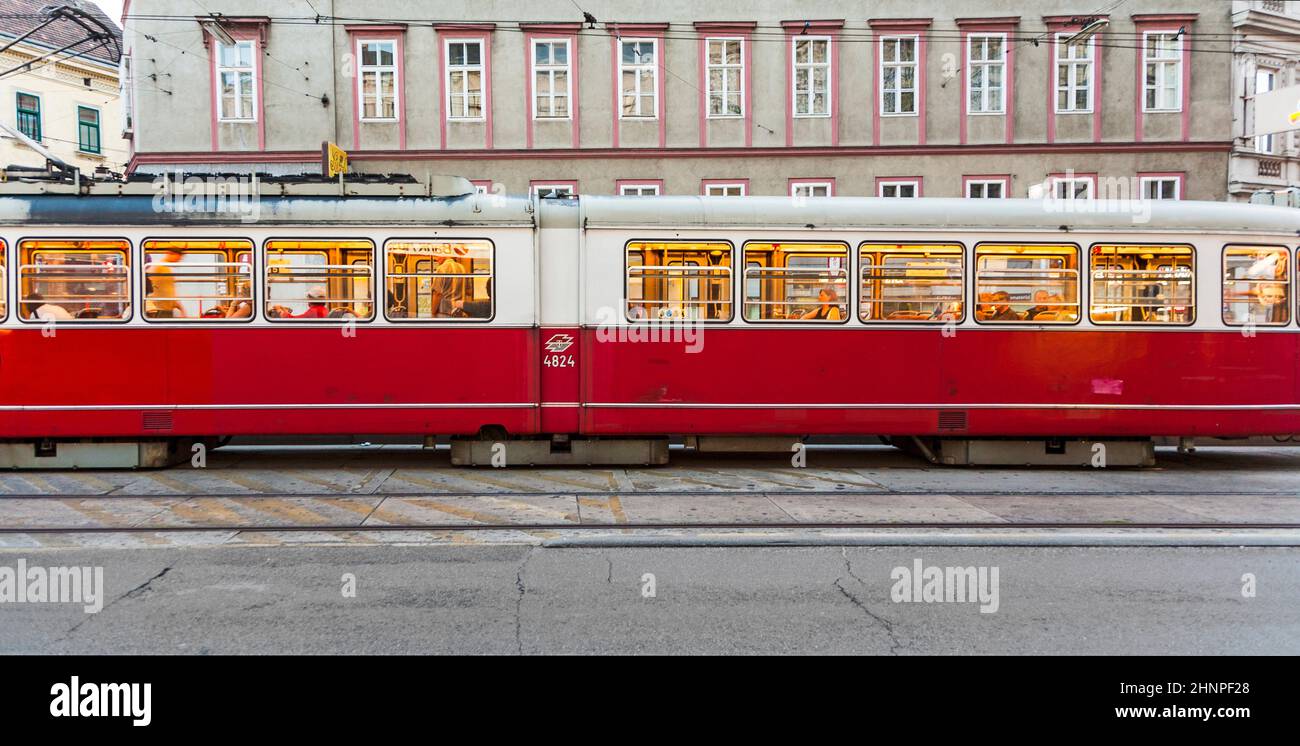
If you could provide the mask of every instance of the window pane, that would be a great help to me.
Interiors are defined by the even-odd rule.
[[[412,241],[395,240],[385,243],[387,271],[385,302],[386,316],[393,320],[415,320],[424,319],[459,320],[490,319],[493,315],[493,251],[491,242],[479,240]]]
[[[238,240],[226,241],[200,240],[151,240],[144,243],[145,317],[149,319],[196,320],[223,322],[251,319],[253,312],[251,242]]]
[[[1094,323],[1155,324],[1188,324],[1195,320],[1195,309],[1193,305],[1194,280],[1193,251],[1187,246],[1098,245],[1091,249],[1091,281],[1092,285],[1091,318]]]
[[[732,246],[722,242],[632,242],[627,245],[627,300],[626,317],[630,320],[703,320],[726,321],[732,319]]]
[[[374,244],[366,240],[272,240],[266,242],[265,292],[266,314],[269,319],[310,321],[335,320],[368,320],[373,317],[373,264]]]
[[[782,243],[749,243],[745,245],[744,319],[751,321],[788,321],[833,323],[845,320],[848,314],[848,248],[846,244]]]
[[[20,318],[25,321],[41,322],[56,321],[118,321],[130,318],[130,245],[127,241],[104,240],[62,240],[32,239],[19,242],[18,284],[21,301]]]
[[[963,248],[954,244],[890,244],[878,243],[860,245],[860,294],[859,317],[865,322],[902,323],[943,323],[964,317]]]
[[[1223,319],[1229,326],[1260,325],[1284,325],[1289,323],[1291,304],[1289,300],[1291,274],[1288,249],[1282,247],[1230,247],[1225,250],[1224,263]]]
[[[976,249],[976,291],[977,295],[976,320],[986,323],[1030,322],[1039,324],[1074,323],[1079,319],[1078,247],[1058,245],[980,244]]]

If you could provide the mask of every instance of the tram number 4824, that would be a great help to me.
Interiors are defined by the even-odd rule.
[[[543,363],[544,367],[551,368],[571,368],[576,367],[573,355],[555,354],[544,356]]]

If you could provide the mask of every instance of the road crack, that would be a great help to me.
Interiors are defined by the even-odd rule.
[[[895,623],[872,611],[865,602],[852,593],[842,582],[846,579],[842,576],[835,579],[833,585],[846,599],[884,630],[890,639],[890,655],[896,655],[903,646],[899,640],[895,631]],[[867,584],[853,572],[850,560],[847,554],[847,547],[842,547],[841,552],[845,567],[845,574],[863,588],[867,589]]]
[[[517,591],[514,620],[516,648],[518,655],[524,655],[522,640],[522,604],[527,591],[524,577],[527,566],[537,548],[533,545],[526,552],[516,572],[515,584]]]
[[[65,642],[80,628],[93,618],[103,613],[121,600],[129,598],[136,598],[146,595],[152,591],[151,584],[164,577],[173,569],[170,564],[142,583],[127,591],[106,604],[95,614],[86,614],[83,619],[64,633],[60,638],[56,639],[55,643]]]

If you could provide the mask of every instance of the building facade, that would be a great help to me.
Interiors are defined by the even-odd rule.
[[[147,173],[175,169],[285,173],[317,171],[322,140],[349,149],[354,171],[465,175],[486,190],[594,193],[1024,197],[1043,184],[1065,195],[1113,194],[1116,185],[1159,198],[1225,199],[1235,150],[1233,4],[1209,0],[1133,0],[1096,14],[1098,3],[1073,0],[966,2],[962,0],[773,0],[721,9],[675,0],[648,5],[620,0],[583,0],[587,20],[574,4],[442,3],[426,6],[393,0],[318,0],[313,9],[248,0],[214,0],[203,7],[222,16],[216,31],[189,0],[132,0],[125,15],[125,42],[131,74],[133,170]]]
[[[1300,3],[1271,0],[1237,0],[1233,3],[1234,57],[1233,79],[1233,147],[1230,163],[1228,194],[1231,199],[1245,201],[1260,193],[1279,192],[1300,187],[1300,156],[1295,135],[1290,133],[1253,137],[1255,126],[1253,98],[1256,94],[1300,85]]]
[[[40,23],[40,9],[49,3],[29,0],[0,0],[0,46],[26,36],[0,55],[0,70],[15,71],[0,80],[0,92],[5,103],[0,109],[4,123],[41,144],[64,161],[88,173],[102,166],[119,173],[125,169],[129,156],[128,147],[121,135],[124,125],[119,99],[119,37],[111,44],[86,43],[52,56],[46,56],[86,37],[83,29],[67,19],[57,20],[28,37],[28,33]],[[0,164],[44,167],[46,157],[7,132],[0,131]],[[85,7],[115,34],[121,34],[117,24],[88,3]]]

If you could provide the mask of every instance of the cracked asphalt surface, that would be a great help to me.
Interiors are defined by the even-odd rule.
[[[552,549],[530,545],[395,547],[234,547],[136,552],[76,549],[0,553],[0,565],[13,567],[20,555],[32,566],[103,565],[106,595],[102,612],[88,616],[78,604],[0,604],[0,653],[234,653],[423,653],[516,654],[622,653],[1077,654],[1300,654],[1300,548],[862,547]],[[980,613],[978,602],[898,603],[891,600],[891,572],[920,558],[926,566],[999,568],[997,613]],[[356,597],[344,597],[344,574],[356,577]],[[1243,575],[1255,578],[1255,597],[1243,597]]]

